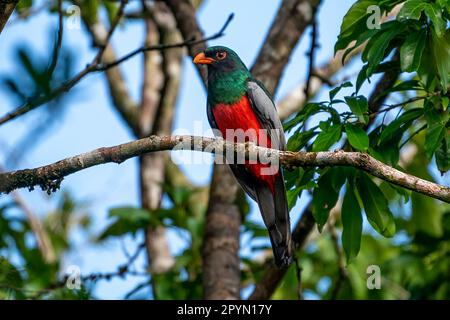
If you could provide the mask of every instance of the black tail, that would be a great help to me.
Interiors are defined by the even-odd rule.
[[[256,198],[265,224],[268,229],[273,251],[275,263],[278,267],[288,267],[292,261],[291,239],[290,222],[287,202],[283,175],[281,173],[276,179],[274,195],[267,186],[260,185],[255,188]]]

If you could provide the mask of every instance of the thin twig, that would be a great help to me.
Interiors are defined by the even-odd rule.
[[[315,51],[318,46],[317,43],[318,36],[317,15],[318,6],[314,7],[313,7],[311,27],[311,44],[310,49],[307,55],[308,57],[309,63],[308,74],[306,83],[305,87],[305,91],[306,101],[308,100],[310,93],[310,86],[314,71],[315,67]]]
[[[162,44],[153,46],[146,46],[136,49],[133,51],[113,62],[106,64],[98,66],[95,71],[104,71],[108,69],[112,68],[118,65],[140,53],[150,51],[171,49],[174,48],[187,47],[213,40],[223,36],[226,29],[233,18],[234,14],[232,12],[228,17],[225,23],[221,29],[216,33],[211,36],[201,39],[196,40],[195,37],[178,43],[172,44],[165,44],[167,45]]]
[[[295,257],[294,259],[296,271],[297,283],[297,288],[298,300],[303,300],[302,287],[302,278],[301,273],[302,275],[302,269],[299,263],[298,258],[299,257]]]
[[[63,93],[68,91],[86,76],[91,73],[96,72],[104,71],[113,67],[127,60],[133,56],[141,52],[153,50],[164,50],[174,48],[190,46],[203,42],[222,37],[232,18],[233,18],[233,14],[231,14],[224,25],[219,31],[219,32],[209,37],[197,40],[193,39],[175,44],[167,45],[160,45],[141,48],[134,51],[115,62],[110,63],[102,66],[99,57],[101,58],[100,52],[102,55],[106,47],[104,44],[101,48],[99,52],[90,64],[71,79],[64,83],[59,87],[52,91],[50,94],[41,96],[33,100],[27,102],[13,111],[0,118],[0,125],[1,125],[26,113],[48,102]]]
[[[401,149],[415,136],[422,131],[427,127],[427,124],[424,124],[413,133],[400,145],[399,149]]]
[[[334,248],[337,256],[337,261],[338,271],[337,278],[335,284],[331,293],[331,300],[335,300],[338,296],[344,282],[348,276],[345,266],[344,257],[342,249],[339,245],[339,240],[334,224],[329,224],[329,230],[333,243]]]
[[[58,26],[57,39],[54,47],[53,52],[52,58],[47,72],[49,76],[52,76],[56,67],[58,61],[59,53],[61,49],[62,45],[63,33],[63,17],[62,4],[62,0],[58,0]]]
[[[369,113],[369,116],[373,118],[374,117],[379,114],[388,112],[394,109],[399,107],[403,107],[411,103],[422,100],[426,99],[430,96],[420,96],[418,97],[414,97],[405,101],[395,104],[389,105],[388,107],[378,110],[374,112]]]

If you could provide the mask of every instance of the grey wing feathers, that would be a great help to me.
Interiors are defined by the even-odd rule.
[[[271,130],[275,129],[277,132],[269,131],[273,148],[281,150],[285,150],[286,143],[283,128],[274,103],[264,88],[263,85],[256,80],[250,80],[247,85],[248,91],[247,90],[248,96],[257,115],[264,129]]]
[[[266,186],[255,185],[255,192],[264,221],[269,231],[276,264],[280,266],[288,266],[292,260],[291,256],[292,254],[290,244],[290,223],[283,174],[280,170],[280,175],[276,178],[275,185],[275,193],[272,195]],[[265,89],[263,85],[256,80],[250,79],[247,85],[247,94],[257,117],[263,128],[267,130],[270,136],[273,148],[281,150],[285,150],[286,144],[283,128],[274,103],[269,94]]]

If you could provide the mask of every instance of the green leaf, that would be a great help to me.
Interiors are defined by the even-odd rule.
[[[444,97],[441,97],[442,103],[442,107],[444,111],[446,111],[450,104],[450,98],[446,96],[442,96]]]
[[[424,112],[424,108],[415,108],[409,110],[405,112],[398,118],[392,122],[385,128],[381,132],[380,138],[378,144],[381,145],[387,142],[401,134],[402,134],[407,130],[414,120],[418,119]]]
[[[328,150],[334,143],[338,142],[341,136],[342,125],[340,124],[337,124],[330,126],[325,130],[320,132],[317,137],[313,145],[313,151],[321,151]]]
[[[283,126],[284,131],[288,132],[289,131],[296,126],[300,124],[310,117],[311,116],[323,110],[322,104],[318,103],[309,103],[305,105],[305,106],[301,111],[297,113],[297,115],[293,118],[284,123]]]
[[[89,24],[93,24],[97,22],[98,19],[97,14],[100,5],[99,0],[90,0],[88,1],[83,1],[82,4],[81,8],[81,12],[83,16]]]
[[[358,255],[360,248],[362,232],[362,225],[363,223],[361,211],[358,201],[350,184],[347,184],[347,190],[343,201],[341,213],[343,227],[342,236],[342,243],[344,251],[346,255],[347,261],[347,265]]]
[[[119,236],[128,233],[132,233],[133,235],[139,230],[147,226],[152,222],[151,218],[151,214],[146,210],[138,208],[132,207],[121,207],[117,208],[114,208],[109,211],[109,216],[117,219],[104,230],[98,238],[100,241],[112,236]]]
[[[20,13],[26,10],[28,10],[32,7],[33,1],[31,0],[21,0],[20,2],[19,0],[16,6],[16,10]]]
[[[109,210],[109,217],[115,217],[121,219],[127,220],[133,222],[137,222],[143,220],[147,220],[149,215],[148,211],[144,209],[133,207],[116,207],[118,208],[113,208]]]
[[[427,36],[425,29],[421,31],[417,33],[413,33],[408,36],[405,42],[402,46],[400,50],[401,70],[407,72],[413,72],[419,69],[422,58],[422,55],[425,48]]]
[[[442,236],[442,223],[441,225],[442,212],[438,203],[433,199],[424,195],[416,193],[413,193],[411,197],[411,208],[412,206],[411,214],[410,223],[415,233],[424,233],[433,237],[438,237]]]
[[[367,12],[367,8],[372,5],[377,5],[377,1],[373,0],[360,0],[353,4],[344,17],[341,25],[340,32],[338,39],[335,45],[335,53],[339,50],[346,48],[350,42],[356,38],[356,36],[367,30],[367,18],[370,16]]]
[[[425,143],[424,147],[428,158],[431,159],[434,153],[439,146],[444,136],[444,134],[446,130],[445,126],[439,123],[434,123],[427,129],[425,139]]]
[[[289,151],[293,151],[295,152],[301,150],[307,143],[315,134],[314,130],[303,131],[297,130],[289,139],[287,145],[287,150]]]
[[[403,5],[397,16],[397,20],[403,21],[409,19],[419,20],[421,14],[424,10],[427,5],[427,3],[422,0],[407,0]]]
[[[446,21],[442,18],[441,9],[435,4],[428,3],[425,8],[425,13],[429,19],[430,19],[433,24],[434,30],[435,31],[437,36],[440,38],[445,34],[446,26],[447,25]]]
[[[349,124],[345,125],[345,130],[349,141],[352,146],[356,149],[362,151],[367,151],[367,150],[369,146],[369,138],[366,132],[358,126],[352,124]]]
[[[363,96],[349,96],[344,98],[349,107],[352,112],[356,115],[357,115],[360,121],[366,124],[368,121],[368,114],[367,116],[368,108],[368,103],[367,99]]]
[[[444,130],[444,136],[441,142],[440,146],[435,152],[437,166],[442,175],[443,174],[450,170],[450,135],[448,132],[448,130]]]
[[[441,144],[445,136],[447,130],[446,125],[449,119],[449,111],[442,111],[440,107],[440,99],[436,99],[430,98],[425,103],[424,108],[425,112],[425,116],[427,123],[427,129],[425,137],[425,142],[424,147],[427,156],[430,160],[436,150]]]
[[[331,90],[330,89],[329,96],[331,103],[339,91],[343,88],[350,87],[352,87],[352,83],[348,81],[347,81],[335,88]]]
[[[377,185],[364,173],[362,173],[356,180],[357,189],[363,205],[369,222],[375,230],[385,237],[392,237],[395,233],[395,223],[393,215],[388,206],[388,203],[384,195]]]
[[[407,81],[402,81],[394,86],[383,91],[377,97],[377,99],[388,94],[389,93],[394,92],[409,91],[416,90],[414,91],[420,90],[424,90],[422,85],[421,84],[418,80],[405,80]]]
[[[391,21],[383,24],[382,29],[369,40],[362,54],[362,58],[363,62],[368,62],[369,66],[366,72],[367,76],[371,76],[379,65],[389,52],[387,50],[391,42],[394,38],[405,30],[405,25],[396,21]]]
[[[366,62],[358,74],[356,82],[356,93],[358,93],[362,85],[365,81],[367,78],[368,80],[367,71],[367,70],[369,66]]]
[[[301,188],[293,188],[295,189],[288,190],[286,191],[288,206],[289,210],[290,210],[295,206],[299,196],[301,194],[302,190]]]
[[[118,12],[119,7],[118,4],[110,1],[102,1],[102,3],[106,10],[108,16],[109,22],[110,23],[112,23]]]
[[[330,210],[336,205],[339,196],[339,192],[342,186],[345,182],[346,177],[343,173],[343,171],[336,167],[332,167],[325,171],[319,179],[318,186],[314,189],[313,193],[312,208],[313,215],[318,225],[319,231],[321,231],[328,218]]]
[[[433,56],[434,60],[439,76],[440,80],[444,93],[446,93],[448,89],[450,81],[450,30],[448,30],[443,40],[434,32],[432,32],[431,42]]]

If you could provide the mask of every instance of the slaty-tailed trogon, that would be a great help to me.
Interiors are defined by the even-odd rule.
[[[237,54],[229,48],[221,46],[213,46],[196,55],[194,63],[208,65],[208,87],[207,110],[208,119],[212,128],[217,129],[225,139],[236,141],[236,135],[232,132],[239,129],[255,133],[245,137],[247,141],[253,142],[259,145],[285,151],[285,139],[283,129],[271,96],[260,82],[254,79]],[[259,162],[251,164],[247,161],[242,164],[230,163],[229,164],[237,180],[248,195],[257,202],[265,224],[269,232],[276,265],[284,268],[291,263],[290,232],[290,223],[283,174],[278,164],[274,171],[266,171],[270,165]]]

